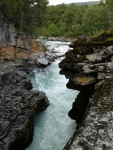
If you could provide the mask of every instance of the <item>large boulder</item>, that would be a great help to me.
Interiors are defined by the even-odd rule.
[[[42,52],[38,54],[37,57],[37,63],[36,61],[37,65],[39,65],[46,66],[50,63],[46,57],[45,53],[42,53]]]
[[[6,70],[0,74],[0,150],[25,150],[26,147],[32,142],[33,136],[34,127],[33,126],[33,116],[38,113],[44,110],[48,107],[49,103],[49,102],[44,92],[34,91],[33,89],[31,92],[32,86],[32,85],[25,72],[23,71],[19,71],[19,70],[12,67],[12,70],[11,68]]]

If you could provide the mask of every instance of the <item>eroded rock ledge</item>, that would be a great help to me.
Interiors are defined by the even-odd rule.
[[[25,150],[26,147],[32,142],[34,126],[33,125],[33,116],[38,113],[44,110],[48,107],[49,103],[49,102],[44,92],[40,92],[36,90],[30,90],[32,89],[32,85],[25,72],[18,69],[12,66],[8,65],[4,66],[4,64],[1,64],[0,69],[0,150]]]
[[[78,126],[76,131],[71,139],[65,147],[64,150],[69,150],[82,149],[86,150],[105,149],[112,149],[113,145],[112,146],[113,141],[112,120],[112,112],[113,114],[112,105],[112,94],[113,78],[112,80],[113,72],[113,31],[108,31],[96,37],[80,36],[70,45],[73,49],[68,51],[65,55],[65,57],[59,65],[61,69],[60,73],[65,75],[69,80],[67,87],[72,89],[79,90],[80,92],[74,102],[72,108],[69,112],[68,115],[77,122]]]

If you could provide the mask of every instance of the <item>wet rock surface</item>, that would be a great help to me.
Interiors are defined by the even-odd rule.
[[[104,149],[109,150],[113,148],[112,142],[113,144],[112,117],[112,94],[113,78],[112,80],[113,72],[113,31],[107,31],[102,34],[98,36],[93,37],[89,37],[84,35],[77,38],[69,47],[74,48],[65,54],[65,58],[61,61],[59,65],[61,69],[60,73],[66,76],[69,80],[66,86],[71,89],[79,90],[80,92],[74,102],[71,109],[68,114],[70,118],[76,120],[78,125],[77,130],[72,137],[63,150],[76,150],[74,149],[81,150],[87,150]]]
[[[38,113],[44,110],[48,107],[49,103],[49,102],[44,92],[40,92],[36,90],[30,90],[32,89],[32,85],[30,80],[27,76],[25,72],[20,69],[13,67],[15,66],[9,67],[5,66],[2,64],[0,68],[0,118],[0,150],[25,150],[26,147],[32,142],[34,126],[33,125],[33,116]]]

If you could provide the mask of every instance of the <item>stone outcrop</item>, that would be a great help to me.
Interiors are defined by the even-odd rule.
[[[32,85],[30,80],[27,76],[25,72],[18,69],[13,66],[1,64],[0,69],[0,150],[25,150],[26,147],[32,142],[34,126],[33,125],[33,116],[38,113],[44,110],[48,107],[49,103],[49,102],[44,92],[40,92],[36,90],[30,90],[32,89]]]
[[[112,108],[113,104],[113,78],[111,79],[106,79],[103,84],[100,85],[98,89],[95,90],[94,94],[90,100],[89,104],[88,104],[84,119],[83,119],[82,123],[78,128],[76,132],[75,132],[73,136],[67,144],[64,149],[65,150],[80,150],[78,149],[85,150],[99,150],[97,149],[106,150],[112,150],[113,148],[113,107]],[[84,99],[84,96],[81,98]],[[84,104],[82,105],[81,103],[82,107]]]
[[[113,143],[112,132],[112,127],[111,123],[112,115],[113,111],[111,107],[112,105],[112,93],[113,78],[112,80],[113,72],[113,31],[108,31],[98,36],[93,37],[89,37],[84,35],[77,38],[70,46],[70,47],[74,49],[68,51],[65,55],[65,58],[61,61],[59,65],[61,69],[60,73],[66,76],[69,80],[67,87],[72,89],[79,90],[80,92],[75,100],[71,109],[68,114],[72,119],[76,120],[77,124],[78,124],[77,129],[73,136],[64,149],[66,150],[85,149],[93,149],[91,150],[100,149],[112,149],[113,145],[110,143]],[[109,135],[111,130],[111,135]]]
[[[9,23],[6,23],[0,22],[0,62],[3,62],[5,60],[10,60],[14,61],[19,60],[24,60],[32,64],[37,63],[37,56],[39,52],[43,52],[43,49],[37,41],[36,43],[36,37],[34,36],[32,36],[27,33],[25,33],[21,31],[16,30],[13,24]]]

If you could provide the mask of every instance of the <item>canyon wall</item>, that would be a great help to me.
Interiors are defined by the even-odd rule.
[[[36,37],[23,32],[19,31],[15,29],[14,24],[8,23],[0,22],[0,62],[3,62],[5,60],[13,60],[11,61],[20,60],[26,60],[30,62],[31,61],[36,61],[38,53],[42,51],[43,51],[42,47],[38,45],[36,41]]]
[[[113,31],[107,31],[98,36],[93,37],[89,37],[84,35],[77,38],[70,46],[70,47],[74,49],[68,51],[65,55],[65,57],[59,65],[61,69],[60,73],[66,76],[69,80],[67,87],[71,89],[79,90],[80,92],[74,102],[71,109],[68,114],[72,119],[76,120],[78,126],[73,136],[69,141],[63,150],[69,150],[82,149],[86,150],[105,149],[112,149],[113,145],[111,144],[113,143],[112,118],[113,111],[112,104],[112,97],[113,93],[112,89],[113,83]]]

